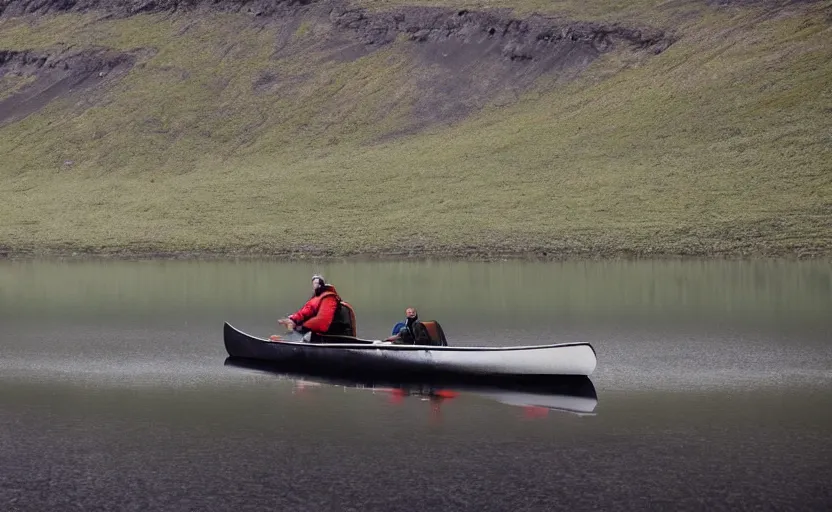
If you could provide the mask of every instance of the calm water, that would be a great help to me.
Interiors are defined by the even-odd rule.
[[[832,507],[832,267],[828,262],[678,262],[527,264],[398,263],[312,264],[171,262],[11,263],[0,263],[0,510],[635,510],[823,510]],[[453,345],[509,345],[589,340],[598,351],[598,368],[591,378],[598,398],[591,415],[529,406],[559,398],[469,389],[443,400],[280,375],[226,365],[221,331],[224,320],[258,336],[276,332],[275,319],[298,308],[307,296],[313,272],[322,272],[356,309],[361,337],[385,337],[408,305],[418,307],[422,318],[439,320]]]

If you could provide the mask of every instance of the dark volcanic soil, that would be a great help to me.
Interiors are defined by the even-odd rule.
[[[21,78],[34,77],[34,80],[0,101],[0,126],[20,119],[40,109],[54,99],[72,93],[78,94],[121,77],[132,67],[135,61],[134,55],[116,52],[105,49],[88,49],[83,51],[65,52],[0,51],[0,79],[12,77]]]
[[[571,79],[603,53],[617,49],[653,54],[661,53],[673,40],[660,31],[644,29],[634,29],[590,23],[565,22],[541,16],[533,16],[522,20],[513,18],[503,11],[483,12],[437,8],[409,7],[371,15],[363,11],[339,7],[331,10],[329,15],[335,27],[352,32],[353,36],[370,48],[385,45],[402,38],[413,43],[411,50],[416,57],[419,72],[414,74],[416,84],[422,92],[414,105],[415,128],[440,121],[457,119],[484,105],[496,96],[515,97],[545,74],[554,74],[560,81]]]

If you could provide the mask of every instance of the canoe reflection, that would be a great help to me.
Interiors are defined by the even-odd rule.
[[[225,366],[254,370],[269,373],[295,381],[295,390],[299,392],[322,384],[355,388],[364,388],[376,392],[388,394],[393,403],[399,402],[408,397],[418,397],[437,404],[455,398],[461,393],[471,394],[491,399],[501,403],[525,408],[525,416],[536,417],[545,416],[549,410],[563,411],[578,414],[594,414],[597,403],[597,394],[592,382],[587,376],[522,376],[502,377],[480,376],[455,376],[445,375],[432,377],[420,376],[360,375],[319,370],[249,359],[229,357],[225,361]]]

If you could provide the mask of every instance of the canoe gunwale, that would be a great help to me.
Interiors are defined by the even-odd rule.
[[[403,351],[426,350],[440,352],[451,351],[477,352],[484,351],[491,352],[512,351],[541,350],[580,346],[587,346],[598,356],[591,344],[587,342],[571,342],[543,345],[531,345],[512,347],[494,347],[476,346],[472,347],[456,346],[410,345],[403,345],[376,343],[372,340],[357,338],[358,343],[314,343],[287,341],[275,341],[251,335],[240,330],[226,322],[226,325],[238,333],[249,338],[253,341],[259,341],[263,343],[321,349],[334,348],[357,350],[384,350]]]

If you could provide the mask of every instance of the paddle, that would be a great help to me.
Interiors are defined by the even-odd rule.
[[[274,334],[269,336],[269,340],[273,342],[301,342],[308,341],[306,335],[296,332],[298,331],[290,330],[283,334]]]
[[[278,324],[284,326],[287,330],[285,335],[276,334],[269,337],[269,340],[274,342],[289,341],[303,341],[302,335],[296,331],[294,329],[296,325],[291,319],[287,318],[283,318],[278,320]],[[298,336],[293,336],[293,334],[298,334]],[[290,339],[295,338],[297,339]]]
[[[287,318],[278,320],[278,324],[283,325],[287,329],[285,334],[276,334],[269,336],[269,340],[273,342],[292,341],[302,341],[303,339],[301,334],[294,330],[295,324]]]

